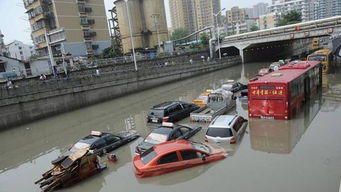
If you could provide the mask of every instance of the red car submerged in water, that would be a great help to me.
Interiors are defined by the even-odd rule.
[[[223,148],[210,146],[200,143],[192,142],[185,140],[175,140],[156,145],[146,151],[140,155],[135,156],[133,162],[136,176],[140,178],[146,177],[155,176],[183,169],[188,168],[207,163],[215,161],[224,159],[227,155],[226,151]]]

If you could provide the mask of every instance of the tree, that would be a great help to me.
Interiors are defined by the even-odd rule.
[[[259,29],[259,27],[255,25],[253,25],[250,29],[250,31],[258,31]]]
[[[209,43],[209,35],[206,33],[201,33],[200,36],[201,43],[205,46],[207,46]]]
[[[181,29],[175,29],[172,34],[171,36],[171,40],[175,40],[180,39],[189,35],[188,31],[185,29],[179,28]]]
[[[293,10],[291,11],[290,11],[282,16],[281,17],[278,23],[277,22],[277,26],[281,26],[288,25],[292,24],[299,23],[302,21],[302,16],[301,12],[300,12]]]
[[[121,50],[117,48],[110,46],[112,47],[105,48],[102,53],[102,58],[111,58],[121,56],[122,54]]]

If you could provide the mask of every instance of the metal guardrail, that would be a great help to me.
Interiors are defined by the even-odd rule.
[[[259,37],[273,35],[286,33],[287,34],[291,32],[296,32],[294,27],[299,27],[301,31],[311,29],[322,28],[322,27],[326,28],[341,24],[341,16],[334,16],[336,17],[331,17],[329,18],[312,21],[304,22],[296,24],[289,25],[262,30],[251,32],[225,37],[222,42],[223,43],[229,43],[247,39],[251,38],[257,38]]]
[[[12,88],[10,89],[6,88],[4,83],[0,88],[0,99],[7,99],[39,93],[43,93],[50,94],[54,91],[60,90],[80,87],[88,85],[102,84],[110,82],[115,82],[124,81],[129,78],[136,73],[133,65],[128,68],[117,68],[112,71],[106,71],[102,72],[98,75],[95,73],[88,73],[71,77],[63,77],[55,79],[49,79],[42,81],[38,79],[31,81],[23,81],[19,84],[15,84],[16,88]],[[167,72],[167,70],[174,70],[174,66],[186,65],[186,67],[180,69],[185,70],[189,68],[193,68],[195,66],[200,66],[220,63],[221,62],[213,61],[209,62],[205,61],[200,61],[196,60],[191,65],[189,62],[183,63],[179,63],[175,64],[146,66],[143,70],[138,71],[139,76],[145,76],[154,74]],[[221,61],[223,62],[235,62],[241,59],[238,55],[237,57],[229,57]],[[143,68],[140,66],[141,70]]]

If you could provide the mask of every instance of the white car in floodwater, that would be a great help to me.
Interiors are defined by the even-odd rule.
[[[205,137],[205,141],[208,142],[221,143],[225,143],[234,144],[240,140],[247,127],[247,120],[240,116],[236,115],[222,115],[217,117],[209,124]]]

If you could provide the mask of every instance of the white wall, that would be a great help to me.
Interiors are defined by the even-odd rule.
[[[30,66],[32,74],[32,76],[40,76],[42,74],[46,74],[44,75],[50,74],[52,73],[51,68],[51,67],[50,63],[48,59],[39,59],[35,60],[31,60],[30,62]]]
[[[5,57],[0,56],[1,60],[2,60],[6,62],[4,66],[5,66],[5,71],[8,72],[12,72],[12,71],[16,73],[18,77],[19,76],[23,76],[22,75],[26,76],[26,71],[24,63],[21,62],[17,60]]]
[[[9,57],[19,59],[17,60],[27,61],[29,60],[32,54],[32,46],[27,45],[19,41],[13,41],[13,42],[7,45],[6,44],[7,53]]]

